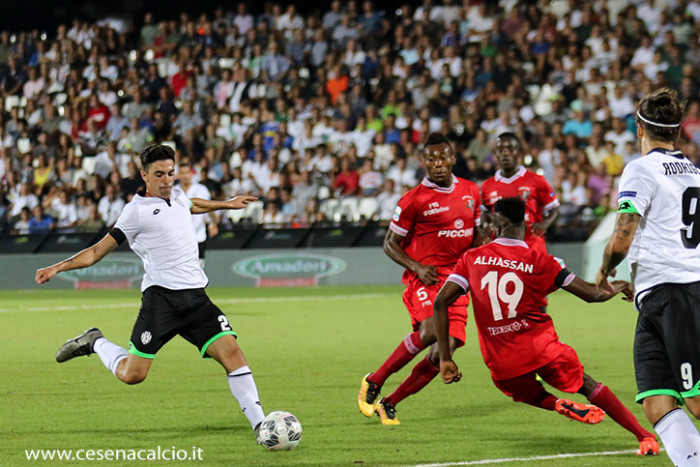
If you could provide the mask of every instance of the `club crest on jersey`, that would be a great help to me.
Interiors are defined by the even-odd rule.
[[[469,209],[473,211],[474,210],[475,202],[474,198],[470,196],[467,195],[462,197],[463,201],[465,202],[465,206]]]
[[[528,199],[530,195],[530,188],[525,186],[519,188],[519,196],[523,201],[527,202]]]

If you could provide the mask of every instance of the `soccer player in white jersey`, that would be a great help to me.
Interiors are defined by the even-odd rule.
[[[147,148],[141,155],[142,170],[141,175],[146,184],[146,196],[136,195],[125,207],[114,228],[98,243],[61,262],[37,271],[35,281],[42,285],[60,272],[88,267],[98,262],[127,239],[132,250],[143,260],[145,273],[142,283],[142,305],[132,331],[129,349],[125,349],[106,339],[97,328],[91,328],[76,338],[68,340],[59,350],[55,358],[60,363],[76,357],[96,353],[104,364],[118,379],[127,384],[137,384],[145,379],[158,350],[178,333],[198,348],[202,356],[214,358],[226,369],[230,389],[256,433],[264,416],[254,379],[227,319],[220,309],[210,301],[205,291],[208,280],[198,261],[198,248],[191,219],[192,214],[201,214],[220,209],[240,209],[257,198],[250,196],[239,196],[227,201],[214,201],[185,197],[181,191],[176,197],[172,189],[175,177],[174,151],[168,146],[154,145]]]
[[[187,198],[198,198],[206,200],[211,200],[211,195],[207,187],[200,183],[193,183],[192,178],[193,174],[191,162],[186,158],[181,158],[178,165],[178,173],[177,177],[180,183],[173,188],[175,194],[179,191],[183,192]],[[208,234],[213,237],[218,234],[218,226],[217,228],[218,216],[213,212],[202,215],[192,216],[191,218],[195,231],[195,236],[198,246],[199,261],[201,266],[204,267]]]
[[[628,256],[635,290],[635,303],[638,313],[634,345],[634,361],[638,392],[635,400],[642,403],[645,414],[660,436],[669,457],[676,466],[700,466],[700,434],[686,413],[678,406],[684,403],[695,418],[700,418],[700,249],[700,171],[674,147],[683,117],[683,111],[674,91],[662,89],[645,96],[640,102],[637,113],[637,135],[641,142],[642,158],[630,162],[623,172],[619,185],[619,207],[615,229],[605,248],[602,264],[596,278],[597,286],[603,290],[610,290],[609,276],[614,275],[614,268]]]

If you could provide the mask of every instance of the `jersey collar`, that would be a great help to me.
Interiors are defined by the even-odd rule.
[[[450,193],[454,190],[457,183],[459,183],[458,179],[452,174],[452,182],[450,187],[442,187],[432,182],[427,176],[423,178],[421,184],[426,187],[442,193]]]
[[[502,244],[500,245],[509,246],[519,246],[527,248],[529,248],[529,247],[525,241],[517,239],[507,238],[506,238],[501,237],[494,240],[493,239],[493,243]]]
[[[509,178],[506,178],[501,175],[501,171],[500,169],[495,173],[494,177],[495,181],[504,183],[509,184],[515,181],[519,178],[525,175],[526,171],[525,166],[520,166],[520,168],[514,175]]]
[[[684,159],[684,157],[681,151],[679,150],[670,150],[663,148],[655,148],[653,149],[647,153],[647,155],[651,155],[653,153],[657,153],[669,156],[680,159]]]

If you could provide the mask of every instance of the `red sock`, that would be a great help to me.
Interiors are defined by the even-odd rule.
[[[403,381],[395,391],[385,398],[386,401],[396,404],[411,395],[416,393],[432,381],[435,377],[440,372],[439,368],[435,367],[426,355],[413,369],[407,379]]]
[[[380,368],[369,376],[368,380],[381,386],[390,375],[398,371],[414,358],[424,347],[418,330],[407,335],[402,342],[382,365]]]
[[[647,437],[653,437],[653,435],[642,427],[634,416],[619,400],[609,388],[600,382],[588,398],[589,401],[602,409],[621,426],[635,435],[639,441]]]

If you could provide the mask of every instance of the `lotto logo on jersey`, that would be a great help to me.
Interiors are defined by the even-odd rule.
[[[529,187],[524,186],[519,188],[519,196],[523,201],[527,202],[531,192]]]
[[[393,218],[392,218],[394,222],[398,222],[400,218],[401,211],[402,211],[400,207],[398,206],[397,206],[394,213]]]
[[[443,230],[438,232],[438,238],[442,237],[447,238],[465,238],[473,235],[473,227],[468,229]]]

